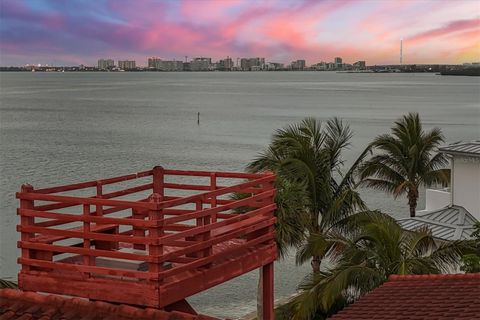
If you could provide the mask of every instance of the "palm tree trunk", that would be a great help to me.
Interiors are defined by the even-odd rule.
[[[312,269],[314,273],[319,273],[320,271],[320,267],[321,261],[320,256],[313,256],[312,259],[311,263]]]
[[[410,213],[410,217],[415,217],[416,210],[418,197],[418,190],[412,189],[411,188],[408,192],[408,200]]]

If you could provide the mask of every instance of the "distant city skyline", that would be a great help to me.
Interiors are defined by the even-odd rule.
[[[206,56],[216,60],[241,57],[264,57],[270,62],[288,63],[303,58],[310,65],[322,61],[333,61],[334,57],[341,57],[346,61],[366,60],[370,64],[399,64],[400,39],[403,39],[403,64],[433,64],[473,62],[480,60],[480,3],[472,0],[415,1],[411,0],[385,1],[326,0],[322,1],[300,0],[267,0],[263,1],[241,0],[173,0],[155,1],[99,0],[95,1],[79,0],[62,1],[44,0],[1,0],[0,5],[0,65],[50,64],[55,65],[95,65],[100,57],[122,60],[135,60],[140,65],[146,65],[148,56],[156,56],[168,60]]]

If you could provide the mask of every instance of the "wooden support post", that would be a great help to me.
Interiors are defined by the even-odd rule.
[[[165,196],[164,191],[164,168],[160,166],[155,166],[153,169],[153,194],[157,194],[163,198]]]
[[[262,282],[263,290],[262,294],[263,310],[263,320],[274,320],[274,263],[272,262],[262,267]]]
[[[84,234],[83,238],[83,247],[86,249],[90,249],[91,245],[91,241],[87,237],[86,233],[89,233],[91,230],[89,221],[84,221],[83,224],[83,230]],[[83,260],[83,264],[88,266],[93,265],[95,264],[94,257],[89,255],[84,255]],[[89,217],[90,215],[90,205],[88,204],[84,204],[83,207],[83,216],[85,217]],[[87,276],[90,277],[90,273],[88,273]]]
[[[34,218],[32,217],[21,216],[20,222],[22,227],[26,227],[34,225]],[[20,209],[34,209],[34,201],[30,200],[20,199]],[[34,234],[21,231],[21,241],[25,242],[30,240],[34,235]],[[31,192],[35,189],[29,184],[22,184],[20,192],[25,193]],[[26,259],[30,259],[32,255],[30,250],[22,248],[21,253],[22,258]],[[31,267],[30,266],[22,265],[22,271],[30,271]]]
[[[216,172],[215,174],[214,172],[210,174],[210,189],[211,191],[215,191],[217,186],[216,183]],[[211,208],[213,208],[217,206],[217,198],[216,196],[212,196],[211,201]],[[213,213],[211,219],[212,223],[215,223],[217,220],[217,214],[215,213]]]
[[[153,209],[148,211],[148,220],[156,222],[156,226],[149,227],[148,235],[152,241],[155,241],[164,235],[163,220],[163,215],[162,210]],[[158,257],[163,255],[163,245],[149,244],[148,249],[148,254],[151,256]],[[154,261],[149,263],[149,273],[158,273],[163,269],[161,263]],[[162,196],[154,192],[149,198],[149,202],[153,204],[159,204],[163,200]]]

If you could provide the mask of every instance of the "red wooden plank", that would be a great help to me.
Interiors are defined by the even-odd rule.
[[[46,194],[62,192],[82,189],[92,187],[96,187],[97,184],[106,185],[130,180],[134,179],[148,176],[152,174],[152,170],[145,171],[116,177],[99,180],[95,180],[84,182],[53,187],[38,189],[35,190],[34,193],[41,193]]]
[[[208,185],[185,184],[174,183],[165,183],[164,186],[164,188],[181,190],[190,190],[203,191],[210,190],[210,186]]]
[[[195,260],[195,261],[181,266],[173,267],[173,268],[159,273],[159,278],[162,279],[170,277],[186,271],[192,271],[200,267],[222,260],[222,258],[229,257],[233,259],[231,256],[238,254],[249,249],[253,251],[255,245],[268,241],[273,239],[275,233],[270,233],[250,241],[242,245],[237,246],[229,248],[219,253]]]
[[[192,176],[209,177],[213,172],[217,177],[224,178],[229,178],[250,179],[256,179],[273,175],[270,173],[255,173],[233,172],[203,171],[199,171],[179,170],[165,169],[165,174],[168,175]]]
[[[274,261],[276,256],[276,248],[274,244],[257,248],[255,251],[245,253],[238,256],[234,259],[230,259],[218,264],[214,265],[210,268],[195,272],[186,277],[179,277],[168,282],[160,288],[160,307],[164,306],[215,286]]]
[[[267,176],[262,178],[232,186],[203,193],[191,196],[183,197],[168,201],[164,201],[160,203],[159,208],[166,208],[185,204],[192,203],[199,199],[205,200],[209,199],[214,196],[218,196],[234,192],[240,191],[244,188],[251,187],[259,184],[268,182],[274,180],[275,176]]]
[[[17,227],[17,231],[24,232],[28,232],[44,234],[48,235],[59,236],[67,238],[77,238],[82,239],[85,237],[89,237],[90,239],[99,240],[121,242],[147,244],[151,243],[152,240],[148,238],[140,237],[118,235],[106,234],[92,232],[86,233],[82,231],[63,230],[46,228],[40,227],[29,226],[25,226],[19,225]]]
[[[125,252],[105,250],[93,249],[89,248],[66,246],[41,243],[19,241],[16,245],[20,248],[32,249],[36,250],[49,251],[57,253],[69,253],[81,255],[87,255],[96,257],[99,256],[113,258],[124,259],[138,261],[144,261],[146,262],[153,261],[154,257],[153,256],[137,254]]]
[[[144,171],[126,175],[115,177],[105,179],[97,180],[99,184],[106,185],[121,182],[149,176],[153,174],[153,170],[146,170],[148,171]]]
[[[149,184],[145,184],[138,186],[129,188],[113,192],[107,193],[102,195],[101,199],[110,199],[135,193],[151,189],[153,188],[153,184],[151,183],[147,183]]]
[[[164,243],[166,241],[183,238],[189,236],[194,236],[200,233],[218,228],[244,220],[248,219],[252,217],[272,213],[268,216],[273,217],[273,211],[275,207],[275,203],[267,207],[254,210],[247,213],[238,215],[232,218],[214,223],[206,226],[196,227],[192,229],[184,231],[180,233],[171,234],[165,236],[160,239],[160,243]]]
[[[76,279],[69,277],[44,273],[33,274],[19,273],[19,285],[23,290],[44,292],[68,295],[77,296],[96,300],[116,302],[137,305],[141,305],[158,308],[159,301],[158,292],[158,286],[148,282],[130,281],[125,281],[110,279],[100,279],[96,278],[84,279]]]
[[[40,189],[34,190],[33,193],[38,193],[47,194],[63,192],[75,190],[79,190],[87,188],[95,187],[98,183],[95,181],[90,181],[86,182],[72,184],[59,186]]]
[[[60,202],[79,205],[82,204],[103,205],[107,206],[129,208],[149,208],[152,206],[147,202],[140,202],[121,200],[98,199],[96,198],[86,198],[67,196],[50,195],[42,194],[26,193],[22,192],[20,193],[16,193],[16,198],[24,200],[38,200],[45,201]]]
[[[175,223],[194,219],[220,213],[220,212],[244,206],[248,206],[252,202],[260,200],[271,197],[274,193],[274,190],[270,190],[263,193],[247,198],[235,201],[225,205],[202,210],[203,211],[197,211],[179,216],[164,219],[166,225]]]
[[[61,220],[57,220],[53,219],[55,220],[51,220],[35,223],[35,226],[44,227],[58,226],[59,225],[65,224],[65,222]],[[102,209],[102,213],[105,215],[110,214],[116,212],[126,210],[123,208],[111,208],[103,210]],[[95,210],[91,213],[94,215],[98,214],[97,213]],[[17,210],[17,214],[19,214],[20,216],[19,210]],[[34,210],[38,212],[40,210]],[[124,217],[127,219],[130,217]]]
[[[105,217],[95,216],[84,216],[76,214],[72,214],[52,212],[48,212],[26,209],[19,209],[18,212],[20,216],[35,217],[54,219],[61,221],[61,225],[62,224],[70,222],[89,222],[109,224],[128,225],[140,227],[147,227],[155,225],[152,222],[143,220],[136,219],[122,218]]]
[[[75,272],[98,274],[112,276],[124,277],[142,279],[147,279],[154,280],[158,279],[158,274],[156,273],[128,270],[108,267],[110,268],[103,267],[83,265],[66,263],[55,262],[43,260],[30,259],[24,258],[18,258],[18,263],[25,265],[58,270],[65,270]]]

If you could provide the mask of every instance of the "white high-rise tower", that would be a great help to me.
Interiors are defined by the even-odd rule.
[[[402,67],[403,63],[403,39],[401,39],[400,42],[400,64]]]

